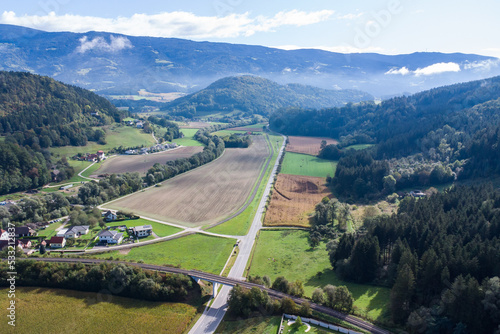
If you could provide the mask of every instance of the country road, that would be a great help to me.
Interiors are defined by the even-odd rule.
[[[283,137],[283,142],[271,174],[267,182],[266,187],[259,204],[259,205],[248,234],[240,239],[239,246],[240,250],[234,264],[229,273],[228,277],[240,280],[244,279],[245,270],[258,232],[262,226],[262,217],[269,194],[276,174],[280,159],[285,147],[286,137]],[[205,334],[214,333],[222,320],[227,310],[227,303],[228,297],[231,287],[227,286],[223,286],[210,307],[206,309],[195,325],[192,328],[189,334]]]

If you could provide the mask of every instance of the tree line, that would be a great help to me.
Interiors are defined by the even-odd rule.
[[[188,276],[168,273],[161,275],[156,272],[145,271],[140,268],[123,264],[111,264],[105,263],[89,266],[82,264],[55,263],[24,260],[16,262],[16,284],[20,286],[36,286],[102,293],[119,296],[154,301],[185,301],[190,293],[199,292],[196,285]],[[7,262],[1,262],[0,267],[1,286],[7,286],[8,268]]]

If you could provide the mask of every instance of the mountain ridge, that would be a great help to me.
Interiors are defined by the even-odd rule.
[[[61,81],[95,91],[102,95],[136,94],[141,88],[151,92],[179,92],[190,93],[224,77],[245,74],[257,75],[283,84],[298,82],[327,89],[337,88],[362,90],[378,96],[408,92],[413,93],[438,86],[484,78],[500,73],[497,58],[459,53],[448,54],[436,53],[415,53],[406,55],[356,54],[343,54],[314,49],[285,50],[253,45],[191,41],[177,38],[137,37],[114,33],[100,32],[75,33],[69,32],[48,32],[16,26],[0,25],[0,70],[22,70],[49,76]],[[439,72],[440,69],[432,68],[437,73],[420,75],[414,71],[438,64],[455,64],[451,71]]]

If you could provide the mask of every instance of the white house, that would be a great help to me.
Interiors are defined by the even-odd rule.
[[[66,243],[66,239],[63,237],[52,237],[49,241],[50,247],[53,248],[61,248],[65,247]]]
[[[115,231],[107,230],[102,230],[98,235],[100,243],[101,242],[105,242],[109,244],[119,244],[122,242],[123,238],[123,233],[119,233]]]
[[[6,230],[0,229],[0,240],[8,240],[8,232]]]
[[[117,215],[116,214],[109,210],[103,214],[104,217],[106,221],[113,221],[117,219]]]
[[[56,235],[58,237],[64,237],[66,233],[68,230],[68,228],[64,228],[60,230],[59,230]]]
[[[133,227],[130,229],[132,233],[133,234],[137,237],[146,237],[152,234],[153,230],[152,226],[150,225],[142,225],[144,226],[139,226]]]
[[[89,233],[89,226],[85,226],[87,225],[83,226],[74,226],[68,229],[65,234],[64,233],[65,238],[77,238],[81,236]]]

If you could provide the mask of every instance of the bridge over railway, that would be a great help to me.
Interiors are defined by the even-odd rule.
[[[30,258],[30,260],[46,262],[67,263],[80,263],[90,265],[97,265],[103,263],[122,264],[135,266],[147,270],[187,275],[191,277],[195,280],[203,280],[218,284],[230,286],[240,285],[245,288],[251,289],[253,287],[257,287],[262,290],[267,292],[270,297],[280,299],[287,297],[292,299],[299,305],[307,301],[305,299],[296,297],[268,288],[264,286],[238,279],[230,278],[214,274],[193,270],[189,270],[173,267],[146,264],[142,263],[135,263],[120,261],[112,261],[101,259],[71,258]],[[353,316],[333,310],[327,307],[310,302],[311,309],[321,313],[335,317],[369,332],[376,334],[390,334],[390,332]]]

